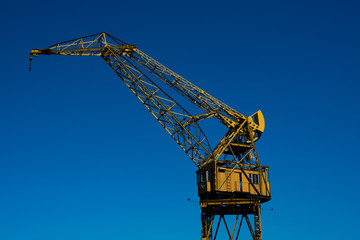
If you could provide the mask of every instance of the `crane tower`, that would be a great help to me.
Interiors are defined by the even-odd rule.
[[[271,199],[269,167],[261,166],[255,146],[255,142],[259,139],[265,128],[264,116],[260,110],[250,116],[245,116],[220,101],[144,53],[135,46],[126,43],[106,33],[100,33],[55,44],[43,49],[33,49],[30,53],[30,61],[32,56],[45,55],[70,55],[99,56],[106,61],[119,77],[185,152],[198,168],[197,173],[197,182],[201,211],[201,240],[213,240],[220,238],[219,227],[225,228],[223,236],[231,240],[238,239],[241,226],[245,220],[253,240],[262,240],[260,205]],[[215,147],[211,147],[207,136],[200,126],[202,120],[214,118],[227,127],[227,131]],[[187,100],[202,110],[201,114],[192,115],[158,85],[166,85],[178,93]],[[235,219],[231,229],[227,220],[231,215]],[[249,215],[253,215],[254,219],[250,220]]]

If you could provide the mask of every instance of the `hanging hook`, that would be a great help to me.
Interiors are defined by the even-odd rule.
[[[29,58],[30,63],[29,61],[29,73],[31,71],[31,67],[32,57],[31,55]]]

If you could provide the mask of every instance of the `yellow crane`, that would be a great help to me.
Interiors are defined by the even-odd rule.
[[[223,223],[226,230],[224,235],[231,240],[238,239],[241,226],[244,219],[254,240],[262,240],[260,209],[260,204],[271,200],[269,168],[261,165],[256,151],[255,142],[259,139],[265,128],[265,122],[262,112],[258,111],[250,116],[245,116],[220,101],[144,53],[135,46],[126,43],[106,33],[100,33],[55,44],[43,49],[33,49],[30,53],[30,61],[32,56],[45,55],[70,55],[99,56],[104,59],[120,78],[157,120],[197,166],[197,182],[201,211],[201,240],[215,240],[219,234],[219,226]],[[202,121],[209,118],[214,118],[227,127],[228,131],[213,149],[206,135],[199,125]],[[159,86],[159,83],[170,87],[190,102],[202,110],[202,114],[192,115]],[[235,216],[234,226],[230,229],[226,219],[230,216]],[[249,215],[254,215],[254,220],[250,222]]]

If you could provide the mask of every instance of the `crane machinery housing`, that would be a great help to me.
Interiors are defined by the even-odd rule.
[[[261,166],[255,146],[255,143],[264,131],[265,123],[263,115],[260,110],[250,116],[243,115],[220,101],[144,53],[135,46],[126,43],[106,33],[100,33],[92,35],[58,43],[42,49],[33,49],[30,53],[30,61],[32,56],[45,55],[70,55],[99,56],[106,61],[119,77],[165,129],[197,166],[197,182],[201,211],[201,240],[216,240],[219,234],[219,227],[222,222],[226,229],[224,236],[230,240],[239,238],[239,234],[244,218],[253,240],[262,240],[260,204],[271,200],[269,167]],[[209,139],[198,123],[208,118],[214,118],[224,125],[228,130],[214,148],[210,147]],[[202,114],[192,115],[159,86],[160,83],[169,87],[202,110]],[[231,230],[226,219],[230,216],[235,216],[234,226]],[[249,215],[255,216],[253,221],[249,220]]]

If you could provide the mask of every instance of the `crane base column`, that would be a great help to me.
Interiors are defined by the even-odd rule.
[[[242,224],[245,220],[253,240],[262,240],[260,209],[260,200],[238,199],[226,199],[220,200],[204,200],[200,202],[201,210],[201,240],[216,240],[219,235],[221,239],[237,240],[239,236]],[[234,225],[230,226],[229,216],[235,217]],[[220,233],[219,229],[222,224],[225,228],[225,233]],[[254,215],[254,220],[252,225],[248,215]]]

